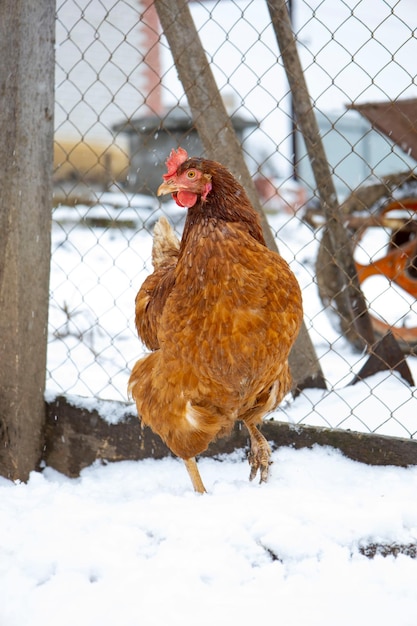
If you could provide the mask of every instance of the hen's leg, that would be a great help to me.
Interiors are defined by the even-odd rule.
[[[200,475],[195,457],[188,459],[184,459],[185,465],[190,477],[195,491],[199,493],[205,493],[206,491]]]
[[[251,466],[250,478],[251,482],[256,476],[259,469],[260,472],[260,483],[267,482],[268,478],[270,461],[271,450],[267,441],[254,424],[245,424],[249,432],[251,444],[251,448],[249,454],[248,459]]]

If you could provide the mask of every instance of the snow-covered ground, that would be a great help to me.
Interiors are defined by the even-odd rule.
[[[280,623],[284,626],[369,626],[415,626],[417,607],[417,560],[404,555],[368,558],[360,551],[373,544],[415,544],[417,540],[417,468],[367,467],[349,460],[329,448],[297,451],[286,448],[274,453],[270,483],[261,486],[247,482],[248,464],[239,454],[220,460],[202,459],[199,466],[210,493],[201,497],[193,493],[180,460],[125,462],[85,469],[79,479],[70,480],[50,469],[32,475],[28,484],[15,485],[0,478],[0,625],[5,626],[159,626],[168,624],[174,626]]]

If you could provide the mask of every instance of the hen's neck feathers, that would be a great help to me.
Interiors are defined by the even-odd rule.
[[[211,223],[212,227],[220,227],[224,222],[244,224],[249,234],[262,244],[266,246],[259,217],[253,208],[243,187],[228,170],[216,162],[205,160],[198,160],[199,169],[211,175],[212,189],[204,202],[200,197],[195,205],[188,210],[181,246],[185,247],[196,228],[200,228],[202,223]],[[195,166],[190,159],[187,166]]]

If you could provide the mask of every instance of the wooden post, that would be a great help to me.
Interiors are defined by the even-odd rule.
[[[179,77],[183,85],[193,116],[194,122],[208,157],[220,162],[230,170],[244,186],[253,206],[260,216],[266,242],[270,249],[278,251],[277,245],[269,227],[254,184],[244,160],[242,150],[225,107],[203,49],[186,0],[154,0],[158,15],[171,50]],[[312,343],[304,323],[290,355],[290,364],[295,387],[299,390],[305,387],[325,387],[324,378]]]
[[[1,0],[0,5],[0,88],[1,96],[0,119],[0,408],[0,474],[12,479],[26,480],[41,458],[45,416],[44,393],[45,380],[50,251],[50,233],[52,198],[51,190],[53,154],[53,110],[55,11],[55,0]]]
[[[326,219],[326,230],[330,247],[329,254],[333,256],[341,278],[344,308],[338,312],[346,319],[351,319],[359,339],[370,353],[369,361],[354,380],[362,379],[379,371],[396,370],[410,385],[414,384],[412,374],[397,342],[391,333],[387,333],[380,341],[375,344],[375,334],[365,298],[361,288],[354,260],[350,237],[344,223],[344,217],[341,213],[326,156],[298,54],[294,35],[285,0],[267,0],[268,6],[287,77],[291,90],[294,108],[305,143]]]
[[[287,77],[291,90],[293,105],[297,120],[297,124],[301,130],[305,143],[326,219],[326,225],[330,240],[335,261],[342,275],[346,297],[347,306],[351,309],[353,321],[357,330],[365,345],[370,347],[374,341],[374,332],[364,296],[361,289],[354,262],[350,239],[339,210],[338,200],[314,113],[298,53],[289,15],[285,0],[268,0],[267,3]]]

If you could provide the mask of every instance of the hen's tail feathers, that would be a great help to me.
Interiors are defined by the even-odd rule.
[[[180,243],[169,221],[165,217],[161,217],[156,223],[154,229],[152,255],[152,262],[155,270],[170,261],[174,260],[178,255]]]

